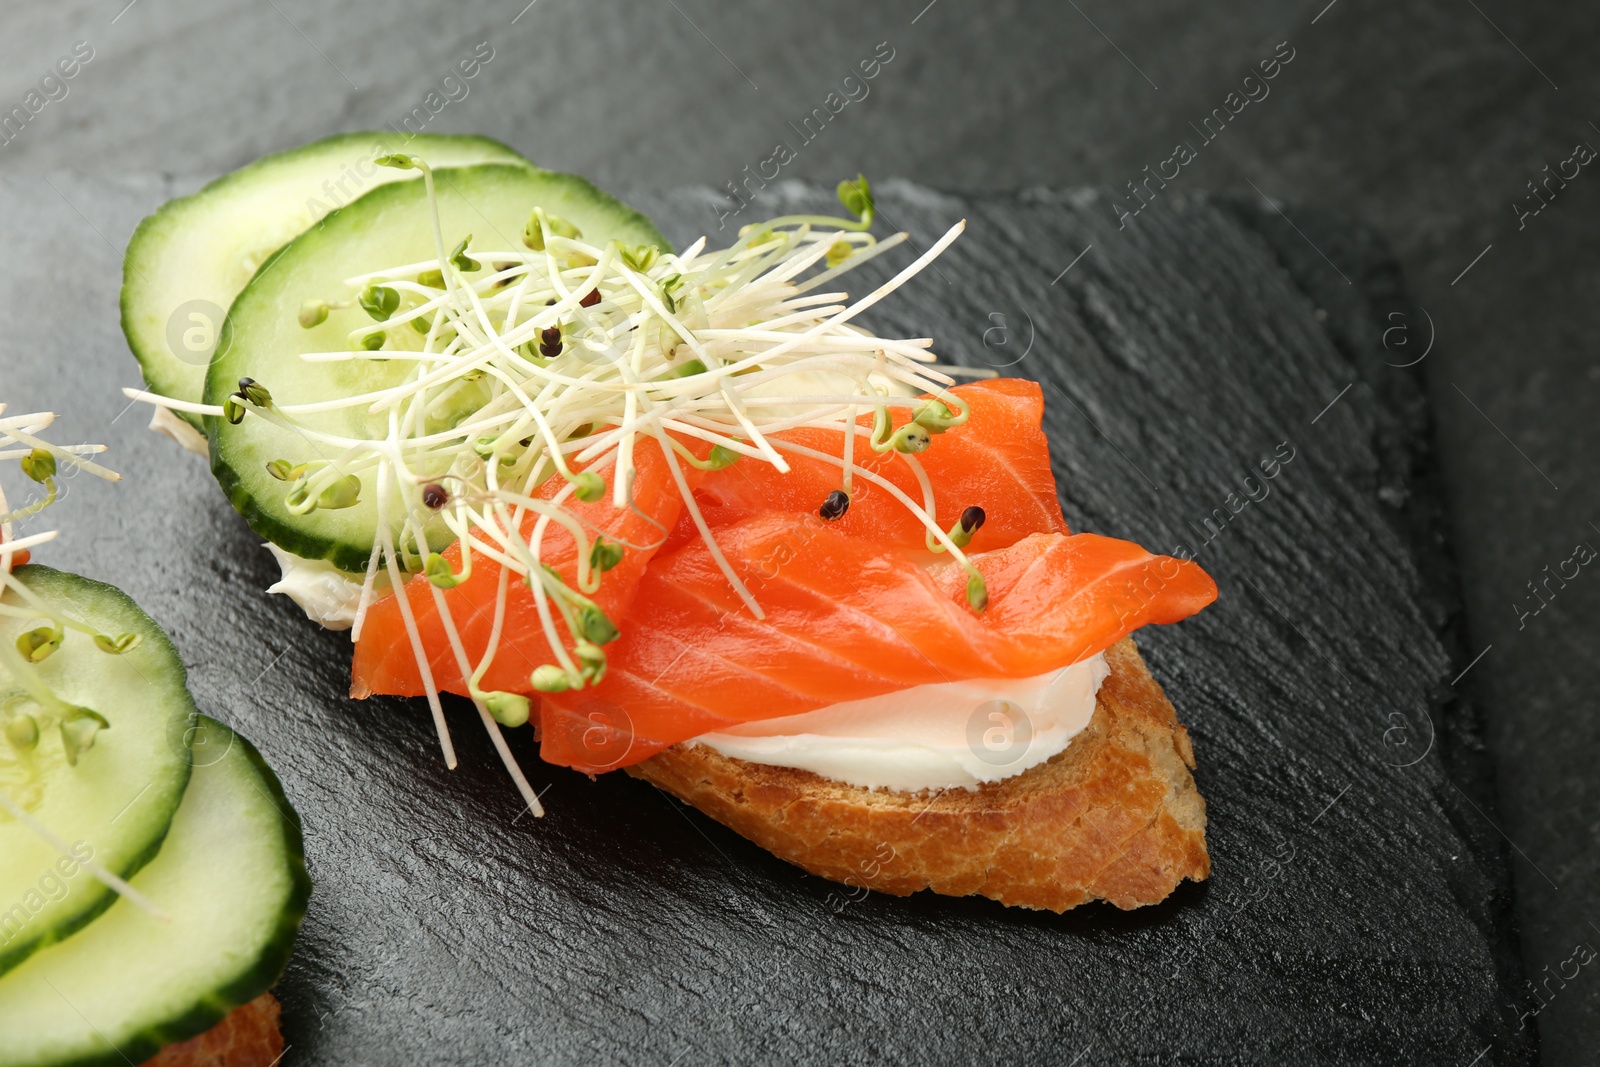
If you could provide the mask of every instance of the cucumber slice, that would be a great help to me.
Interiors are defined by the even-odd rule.
[[[173,398],[199,402],[207,368],[228,307],[258,267],[270,255],[330,211],[381,184],[416,178],[415,173],[379,167],[371,162],[376,155],[401,150],[421,156],[437,167],[487,162],[525,163],[517,153],[494,140],[476,136],[419,134],[406,141],[389,132],[373,131],[340,135],[265,157],[214,181],[193,195],[171,201],[141,222],[129,242],[124,261],[121,307],[123,331],[151,389]],[[199,417],[184,415],[196,427]]]
[[[343,279],[366,272],[434,259],[437,255],[423,184],[412,182],[388,185],[335,212],[284,248],[243,290],[228,314],[231,341],[210,365],[205,402],[220,405],[245,376],[270,389],[276,403],[308,403],[386,388],[401,381],[414,367],[406,361],[305,362],[302,353],[347,350],[349,332],[373,321],[359,306],[332,311],[323,323],[307,330],[298,323],[297,311],[307,299],[337,299],[348,291]],[[237,425],[207,416],[213,472],[234,505],[255,531],[285,550],[306,559],[325,559],[346,570],[365,570],[377,533],[374,474],[364,474],[359,503],[351,507],[294,515],[286,504],[287,484],[270,476],[265,465],[282,457],[293,464],[325,458],[298,431],[276,427],[263,418],[247,418]],[[474,249],[486,252],[520,250],[523,227],[536,205],[577,225],[586,241],[670,246],[648,219],[579,177],[527,167],[487,164],[435,173],[440,215],[446,248],[472,233]],[[344,436],[383,436],[386,423],[360,409],[336,410],[305,419],[317,429]],[[452,539],[441,525],[435,549]]]
[[[275,983],[288,959],[312,888],[305,869],[300,822],[276,778],[252,745],[217,722],[202,720],[204,742],[197,743],[195,771],[164,847],[132,883],[171,917],[165,923],[123,900],[75,936],[38,954],[0,980],[0,1067],[140,1063],[163,1047],[210,1029],[232,1008],[255,998]]]
[[[190,744],[197,712],[185,685],[186,673],[175,648],[149,617],[116,588],[36,564],[16,568],[13,576],[62,615],[75,618],[112,637],[131,632],[143,640],[120,656],[99,650],[91,636],[68,629],[58,650],[35,666],[36,676],[65,703],[95,710],[108,722],[71,766],[56,717],[36,703],[5,670],[0,669],[0,719],[25,725],[17,716],[31,715],[40,732],[32,748],[19,747],[8,733],[0,737],[0,791],[84,858],[126,878],[156,855],[190,778]],[[16,818],[0,808],[0,973],[84,925],[113,903],[114,893]],[[46,620],[0,615],[0,640],[12,644]],[[0,602],[8,608],[28,607],[12,588]]]

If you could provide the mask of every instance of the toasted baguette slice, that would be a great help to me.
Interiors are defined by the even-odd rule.
[[[1205,806],[1190,774],[1195,762],[1187,733],[1129,637],[1106,651],[1111,673],[1102,685],[1090,724],[1060,755],[1026,773],[970,791],[955,788],[935,795],[873,791],[827,779],[808,771],[751,763],[722,755],[707,746],[678,745],[628,769],[788,861],[824,878],[899,896],[925,889],[952,896],[980,894],[1009,905],[1060,912],[1098,898],[1126,910],[1164,900],[1183,879],[1204,880],[1211,870],[1204,838]]]
[[[280,1029],[281,1006],[271,993],[264,994],[234,1009],[211,1029],[191,1039],[168,1046],[148,1061],[142,1067],[272,1067],[280,1060],[285,1049]]]

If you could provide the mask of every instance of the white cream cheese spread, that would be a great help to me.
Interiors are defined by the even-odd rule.
[[[308,560],[285,551],[268,542],[265,546],[278,562],[282,575],[279,581],[268,587],[268,592],[286,595],[298,605],[311,620],[330,630],[348,630],[353,626],[361,595],[363,584],[361,580],[325,561]]]
[[[929,684],[870,698],[837,703],[811,712],[752,722],[694,739],[725,755],[751,762],[802,769],[854,786],[909,792],[955,788],[971,789],[1023,773],[1060,753],[1091,721],[1099,687],[1110,672],[1102,653],[1063,669],[1037,677],[1018,679],[979,679]]]

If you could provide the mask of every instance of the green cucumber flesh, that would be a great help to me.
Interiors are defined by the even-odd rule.
[[[372,162],[376,155],[398,150],[417,155],[440,167],[487,162],[527,162],[507,146],[480,136],[421,134],[404,139],[390,132],[372,131],[339,135],[263,158],[214,181],[196,193],[171,201],[141,222],[129,242],[124,261],[121,309],[124,333],[151,389],[177,400],[200,402],[207,364],[213,353],[226,311],[262,262],[330,211],[385,183],[416,179],[416,172],[380,167]],[[183,416],[198,427],[198,416]]]
[[[29,715],[39,735],[30,748],[0,734],[0,790],[37,823],[55,835],[74,855],[66,856],[25,823],[0,807],[0,973],[23,962],[29,955],[71,934],[111,905],[115,894],[80,866],[88,859],[122,878],[132,875],[156,854],[182,798],[191,770],[190,745],[197,713],[186,687],[186,672],[173,645],[150,618],[114,587],[38,565],[16,567],[13,576],[60,614],[77,619],[114,638],[126,632],[140,636],[139,645],[119,655],[100,651],[91,636],[68,628],[59,649],[29,670],[63,702],[100,713],[110,726],[95,733],[90,747],[69,764],[57,714],[37,702],[5,669],[0,669],[0,718],[9,724]],[[0,640],[13,645],[22,634],[47,623],[44,617],[0,616]],[[26,607],[15,590],[7,590],[0,605]]]
[[[312,889],[305,868],[300,823],[275,776],[248,742],[216,722],[203,720],[192,779],[162,851],[131,882],[171,919],[165,922],[123,899],[78,934],[37,954],[0,979],[0,1067],[62,1067],[72,1065],[141,1063],[166,1045],[205,1032],[233,1008],[255,998],[275,984],[288,959]]]
[[[346,277],[438,257],[424,189],[420,182],[388,185],[333,213],[284,248],[242,291],[229,313],[230,340],[211,365],[206,384],[206,403],[220,405],[245,376],[268,388],[276,404],[311,403],[384,389],[400,383],[416,366],[410,361],[305,362],[302,353],[348,350],[348,333],[374,321],[359,307],[332,310],[321,324],[307,330],[298,323],[297,310],[309,299],[347,299]],[[252,415],[235,425],[215,416],[205,418],[214,474],[234,505],[258,533],[287,551],[307,559],[324,559],[348,571],[364,570],[377,536],[375,473],[365,471],[357,505],[296,516],[285,501],[290,487],[267,472],[266,464],[283,458],[293,465],[337,456],[320,452],[301,434]],[[440,218],[447,249],[471,233],[474,251],[520,251],[523,228],[536,205],[577,225],[587,242],[670,246],[648,219],[579,177],[525,167],[489,164],[435,172]],[[361,438],[385,436],[384,416],[370,416],[363,406],[303,416],[313,428],[333,434]],[[453,539],[442,526],[429,533],[436,551]]]

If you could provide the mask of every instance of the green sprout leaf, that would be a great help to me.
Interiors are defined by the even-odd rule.
[[[598,607],[591,604],[582,608],[579,613],[579,629],[585,639],[596,645],[606,644],[620,636],[620,632],[612,621]]]
[[[462,576],[456,574],[452,569],[448,560],[441,553],[430,553],[424,565],[424,572],[429,582],[436,587],[442,589],[452,589],[462,581]]]
[[[932,436],[926,428],[915,422],[910,422],[899,428],[890,438],[891,444],[896,451],[909,454],[917,454],[925,451],[931,446]]]
[[[542,226],[539,209],[534,209],[523,231],[523,241],[526,246],[535,251],[545,251],[547,235],[573,239],[581,238],[581,230],[560,216],[545,215]]]
[[[42,626],[22,633],[16,639],[15,644],[18,651],[28,663],[40,663],[58,650],[64,637],[64,632],[59,627]]]
[[[42,448],[35,448],[21,458],[20,463],[23,473],[36,483],[44,483],[56,474],[57,464],[55,457],[49,450]]]
[[[847,211],[858,217],[860,229],[869,229],[873,221],[875,204],[870,184],[863,174],[858,173],[857,180],[841,180],[836,190],[838,198]]]
[[[368,285],[361,292],[358,298],[359,305],[376,321],[385,321],[399,308],[400,298],[398,291],[390,287],[375,285]]]
[[[7,721],[4,731],[7,739],[12,746],[20,751],[29,751],[37,746],[40,735],[39,727],[36,719],[31,715],[19,714]]]
[[[78,707],[58,726],[69,765],[76,766],[80,755],[91,748],[99,731],[109,728],[110,724],[102,715],[90,709]]]
[[[580,640],[575,643],[575,652],[578,658],[585,681],[592,685],[601,683],[605,675],[608,661],[604,650],[589,641]]]
[[[678,300],[677,291],[682,287],[684,280],[681,274],[675,273],[662,278],[660,284],[662,299],[669,312],[676,314],[678,309]]]
[[[104,634],[97,634],[94,638],[95,646],[101,651],[109,654],[120,655],[138,647],[142,640],[142,635],[125,631],[114,638]]]
[[[572,688],[571,679],[565,670],[555,664],[545,664],[535,669],[530,676],[530,685],[535,691],[546,693],[557,693],[566,691]]]
[[[485,694],[483,698],[485,708],[497,723],[508,728],[515,728],[524,725],[530,720],[531,702],[527,696],[505,692],[497,691]]]
[[[624,246],[619,249],[621,259],[628,267],[637,272],[644,273],[651,269],[659,259],[659,247],[652,245],[638,245],[636,246]]]
[[[360,344],[362,348],[368,351],[376,351],[380,349],[384,346],[386,339],[386,334],[381,331],[365,335],[360,340]]]
[[[441,270],[434,269],[421,272],[418,276],[417,281],[419,285],[437,289],[443,289],[447,287]]]
[[[573,495],[579,500],[586,503],[593,503],[603,498],[606,490],[604,479],[597,473],[586,471],[577,474],[571,479],[574,489]]]
[[[658,376],[657,380],[662,381],[682,378],[704,373],[708,370],[702,359],[694,358],[670,368],[664,373]]]
[[[478,271],[482,264],[464,253],[473,236],[469,234],[456,245],[450,254],[449,261],[461,271],[467,273]]]
[[[966,590],[969,605],[975,613],[981,613],[986,607],[988,603],[988,594],[986,582],[981,573],[974,567],[969,566]]]
[[[590,566],[599,572],[606,572],[616,567],[622,560],[624,553],[623,546],[598,535],[592,546],[590,554]]]
[[[278,459],[266,463],[265,468],[271,477],[280,481],[290,481],[295,478],[294,467],[288,460]]]
[[[970,506],[965,509],[956,523],[952,525],[948,532],[951,541],[959,548],[966,548],[970,542],[973,535],[986,521],[986,514],[983,508],[976,506]]]
[[[312,299],[304,302],[299,310],[298,317],[299,324],[304,328],[308,329],[313,328],[323,322],[328,318],[330,307],[327,301],[319,299]]]
[[[848,259],[854,253],[854,247],[849,241],[839,240],[830,245],[826,258],[826,263],[829,268],[837,267]]]
[[[350,507],[359,502],[361,483],[358,476],[351,474],[339,478],[322,490],[317,499],[316,506],[321,509],[336,510]]]
[[[239,425],[243,420],[247,409],[240,398],[236,394],[231,394],[224,399],[223,406],[224,416],[231,425]]]
[[[379,156],[374,161],[377,165],[397,169],[417,169],[417,164],[414,158],[408,155],[400,153],[393,153]]]
[[[250,378],[245,377],[238,380],[238,394],[240,398],[257,407],[266,407],[272,404],[272,396],[268,389]]]
[[[941,433],[965,422],[965,415],[958,415],[946,404],[942,400],[933,399],[919,403],[914,410],[913,421],[935,434]]]

